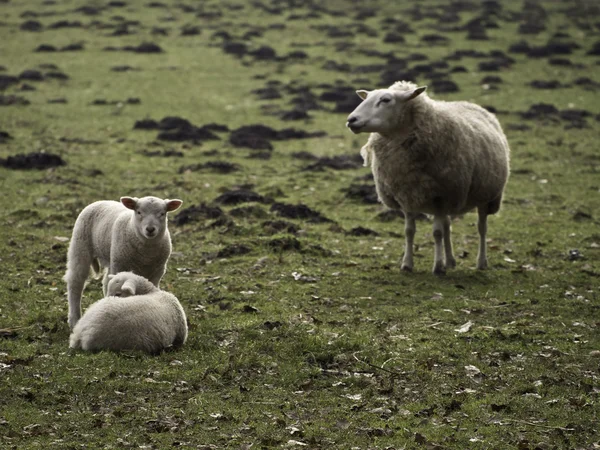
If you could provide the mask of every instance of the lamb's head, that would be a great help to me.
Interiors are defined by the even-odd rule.
[[[128,297],[136,295],[143,295],[154,291],[158,289],[150,281],[143,277],[130,272],[120,272],[115,275],[108,275],[108,279],[109,281],[107,289],[107,296],[124,297]]]
[[[367,132],[372,133],[390,134],[405,131],[397,128],[404,126],[402,119],[407,108],[407,103],[421,94],[426,90],[426,86],[417,88],[415,84],[404,82],[398,82],[388,89],[380,89],[371,91],[359,90],[355,92],[364,100],[349,116],[347,120],[346,126],[355,134]]]
[[[139,199],[135,197],[121,197],[121,203],[126,207],[134,211],[134,216],[133,221],[136,232],[140,237],[147,239],[153,239],[163,236],[167,227],[167,213],[177,210],[181,206],[182,201],[177,199],[171,200],[148,196]]]

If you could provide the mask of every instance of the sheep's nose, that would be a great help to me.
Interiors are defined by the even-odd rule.
[[[146,226],[146,231],[151,234],[156,230],[156,228],[152,226],[148,226],[147,228]]]
[[[355,116],[352,116],[348,117],[347,123],[350,125],[351,124],[357,121],[359,119]]]

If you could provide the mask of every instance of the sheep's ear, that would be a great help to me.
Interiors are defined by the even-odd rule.
[[[135,210],[136,205],[138,201],[138,198],[134,197],[121,197],[120,200],[123,205],[127,208],[133,210]]]
[[[123,284],[121,288],[121,291],[128,294],[130,296],[136,295],[135,294],[135,290],[136,286],[135,285],[135,281],[131,280],[126,280]]]
[[[112,280],[110,279],[114,278],[115,275],[113,274],[108,274],[107,277],[108,280]]]
[[[407,95],[406,101],[412,100],[427,90],[427,86],[423,86],[415,89]]]
[[[367,97],[369,93],[369,91],[363,90],[357,90],[356,93],[362,100],[365,100]]]
[[[183,201],[178,199],[173,199],[171,200],[167,199],[165,200],[166,204],[167,212],[171,212],[177,210],[182,205]]]

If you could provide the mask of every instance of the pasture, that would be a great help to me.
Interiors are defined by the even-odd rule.
[[[144,448],[248,449],[561,448],[592,449],[600,447],[600,227],[600,90],[600,6],[594,1],[442,1],[118,0],[0,0],[0,363],[0,447],[9,449]],[[488,220],[489,271],[476,271],[477,215],[470,213],[453,221],[453,240],[459,263],[442,278],[431,275],[433,241],[429,219],[418,220],[414,273],[401,272],[404,219],[378,204],[370,171],[358,154],[368,136],[349,133],[345,120],[360,100],[353,91],[386,87],[400,79],[418,81],[435,100],[470,100],[496,112],[511,145],[511,174],[501,212]],[[182,349],[155,355],[70,351],[64,276],[68,240],[77,215],[90,202],[127,196],[181,198],[185,203],[168,221],[174,249],[161,285],[180,299],[189,320],[189,339]],[[102,297],[101,280],[90,280],[84,293],[83,308]]]

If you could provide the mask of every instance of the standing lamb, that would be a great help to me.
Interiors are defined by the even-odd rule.
[[[433,274],[445,274],[446,267],[455,267],[456,263],[453,253],[450,235],[450,216],[466,213],[474,208],[478,209],[478,231],[480,236],[477,269],[487,269],[486,242],[487,216],[498,212],[509,173],[509,148],[507,140],[496,117],[478,105],[467,102],[448,102],[431,100],[425,93],[426,87],[418,87],[413,83],[401,81],[386,89],[370,91],[358,90],[357,94],[364,100],[349,116],[346,124],[354,134],[367,132],[371,133],[367,143],[361,150],[366,166],[370,163],[380,201],[390,208],[402,210],[405,214],[405,251],[401,268],[407,271],[413,270],[413,242],[416,229],[415,218],[418,213],[433,214],[433,235],[435,242]]]
[[[181,200],[165,200],[150,196],[139,199],[134,197],[121,197],[120,202],[112,201],[98,201],[87,206],[80,214],[75,223],[68,252],[67,270],[64,278],[67,284],[69,308],[68,321],[72,330],[81,316],[81,298],[86,280],[92,267],[94,274],[99,274],[102,267],[108,269],[103,281],[103,291],[106,296],[107,275],[125,271],[130,271],[145,277],[157,287],[166,269],[166,264],[172,250],[170,235],[167,226],[167,213],[178,209],[183,204]]]
[[[107,287],[108,296],[92,304],[75,326],[70,337],[70,347],[91,351],[106,350],[139,350],[154,354],[170,346],[179,347],[185,343],[188,331],[185,312],[176,297],[170,293],[161,290],[148,280],[131,272],[122,272],[115,275],[109,275],[110,280]]]

